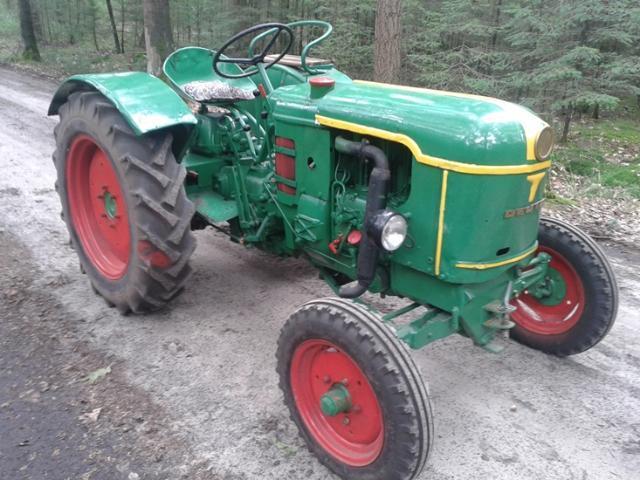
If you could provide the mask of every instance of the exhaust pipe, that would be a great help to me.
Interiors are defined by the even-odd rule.
[[[375,277],[379,252],[379,248],[376,242],[368,233],[370,223],[378,212],[386,207],[386,196],[390,175],[388,160],[384,152],[379,148],[367,143],[351,141],[338,136],[335,141],[335,147],[336,151],[372,161],[374,165],[369,180],[364,222],[362,230],[362,234],[357,261],[357,281],[342,286],[339,291],[339,296],[343,298],[356,298],[365,293],[373,281]]]

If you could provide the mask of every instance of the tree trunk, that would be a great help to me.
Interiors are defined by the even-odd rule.
[[[195,31],[196,45],[202,45],[201,34],[201,5],[200,0],[197,0],[195,6]]]
[[[96,52],[100,52],[100,48],[98,42],[97,36],[96,21],[97,23],[96,16],[96,12],[94,9],[92,12],[91,27],[91,31],[93,40],[96,50]]]
[[[45,45],[47,43],[51,44],[52,42],[52,32],[50,18],[49,14],[49,10],[46,1],[43,5],[43,13],[45,20],[45,22],[47,33]]]
[[[40,39],[41,43],[44,39],[44,44],[46,41],[44,38],[44,34],[38,6],[36,2],[32,2],[34,4],[30,3],[31,9],[31,14],[33,27],[36,39]]]
[[[21,35],[24,45],[24,49],[22,54],[23,58],[29,60],[40,61],[41,59],[37,45],[37,41],[35,35],[31,7],[29,0],[19,0],[18,4],[19,6],[19,11]]]
[[[164,60],[173,49],[173,43],[169,5],[169,0],[143,0],[143,10],[145,39],[147,59],[147,71],[152,74],[157,76],[161,75],[162,63]]]
[[[500,26],[500,18],[501,14],[502,0],[492,0],[492,10],[493,32],[491,36],[491,51],[495,51],[497,43],[498,35],[498,30]]]
[[[65,6],[67,14],[66,19],[66,24],[68,35],[68,45],[74,45],[76,42],[75,30],[72,26],[72,13],[74,9],[71,4],[71,0],[67,0]]]
[[[106,0],[107,8],[111,25],[114,41],[115,53],[120,53],[122,52],[118,35],[117,27],[115,21],[111,0]]]
[[[121,22],[120,45],[120,49],[121,53],[125,54],[125,24],[126,8],[126,4],[125,0],[121,0]]]
[[[401,16],[401,0],[378,0],[377,4],[375,24],[374,73],[374,79],[381,82],[392,83],[397,81],[400,73],[401,59],[401,26],[400,22]]]
[[[562,143],[566,143],[568,139],[568,135],[570,130],[570,125],[572,120],[573,112],[573,106],[567,107],[567,109],[565,112],[563,129],[562,136],[560,142]]]
[[[500,18],[501,14],[502,0],[491,0],[492,23],[492,27],[493,31],[490,38],[489,51],[492,52],[496,51],[497,42],[498,38],[498,33],[500,26]],[[493,64],[495,60],[490,56],[489,59],[486,73],[489,75],[493,75]]]

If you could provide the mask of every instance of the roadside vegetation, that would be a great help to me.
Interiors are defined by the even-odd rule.
[[[632,197],[640,200],[640,125],[637,121],[627,118],[622,119],[605,119],[597,122],[591,121],[578,123],[566,144],[562,144],[557,147],[554,157],[557,164],[564,168],[568,175],[590,179],[592,184],[589,188],[595,193],[606,193],[602,190],[622,188]]]
[[[640,120],[640,111],[625,111],[623,117],[616,118],[590,119],[577,121],[566,143],[558,144],[552,157],[554,164],[547,192],[546,213],[572,222],[587,230],[591,235],[601,240],[612,240],[637,248],[640,243]]]
[[[214,48],[236,31],[261,22],[317,18],[333,22],[335,34],[314,54],[335,60],[339,67],[354,77],[495,96],[527,105],[552,124],[560,141],[553,157],[555,164],[548,192],[548,207],[552,214],[571,216],[570,221],[583,225],[593,234],[618,240],[640,241],[640,41],[640,4],[635,0],[564,0],[551,4],[537,0],[451,0],[361,0],[347,3],[333,0],[91,0],[82,2],[67,0],[0,0],[0,60],[58,80],[72,73],[158,69],[147,62],[149,46],[144,34],[149,5],[166,4],[168,8],[150,13],[170,27],[157,42],[171,48],[193,44]],[[40,61],[26,54],[19,15],[25,2],[30,8]],[[297,51],[314,32],[300,33]],[[392,36],[382,39],[377,30],[391,32]],[[380,23],[388,22],[385,29],[378,29]]]

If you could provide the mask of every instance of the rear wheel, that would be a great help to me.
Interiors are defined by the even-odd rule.
[[[186,169],[177,163],[172,152],[172,135],[165,131],[142,137],[135,135],[117,109],[100,94],[95,92],[77,92],[70,96],[68,102],[60,107],[60,122],[55,130],[56,150],[53,157],[58,176],[56,186],[62,202],[62,214],[70,234],[71,242],[79,257],[82,271],[88,275],[95,291],[122,312],[141,312],[157,309],[181,292],[191,273],[188,261],[195,247],[195,239],[189,230],[195,206],[187,199],[183,185]]]
[[[281,389],[290,412],[309,448],[326,466],[344,479],[413,479],[419,474],[425,464],[433,436],[431,409],[424,383],[405,346],[381,320],[363,307],[341,299],[324,299],[307,303],[291,316],[283,328],[279,339],[277,355]]]
[[[618,292],[614,274],[603,252],[589,236],[577,228],[555,219],[542,219],[540,223],[539,236],[540,251],[548,253],[551,257],[548,274],[544,281],[531,287],[511,302],[518,308],[511,316],[516,325],[511,331],[511,336],[520,343],[545,352],[561,356],[571,355],[588,350],[605,337],[615,321],[618,302]]]

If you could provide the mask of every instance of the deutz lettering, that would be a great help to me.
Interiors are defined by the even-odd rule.
[[[504,216],[506,218],[510,218],[517,217],[529,214],[536,210],[540,209],[545,199],[542,199],[526,207],[519,208],[505,211]]]

